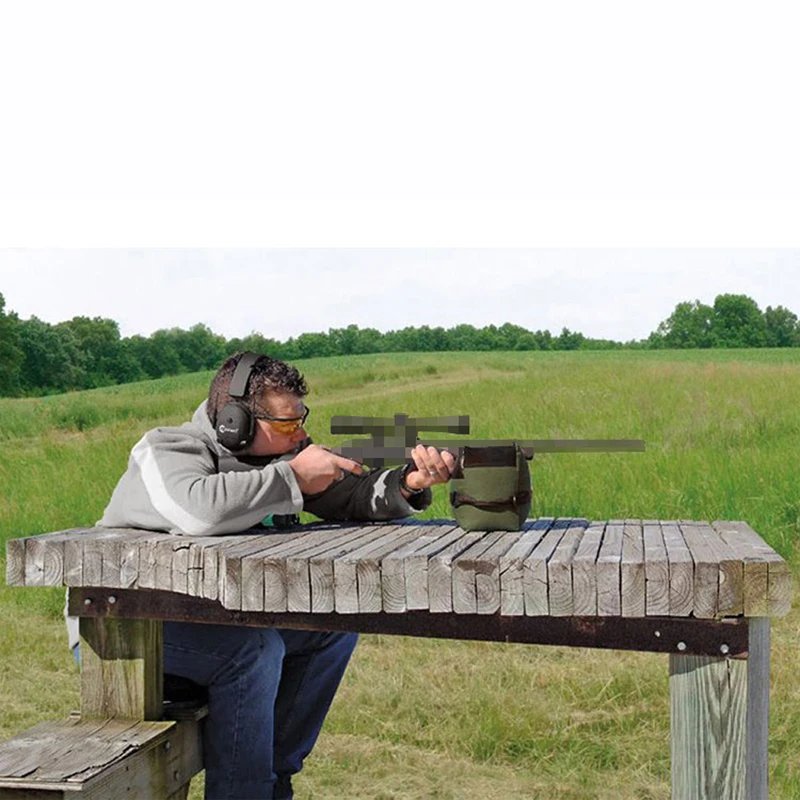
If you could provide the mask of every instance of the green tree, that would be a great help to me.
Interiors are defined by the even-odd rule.
[[[130,351],[135,357],[145,374],[150,378],[157,378],[170,375],[178,374],[182,367],[174,339],[169,330],[162,329],[155,332],[148,338],[136,334],[128,339]]]
[[[5,299],[0,292],[0,395],[9,396],[18,394],[20,390],[20,376],[22,364],[24,360],[24,353],[20,346],[19,337],[19,320],[15,313],[5,314]]]
[[[384,335],[376,329],[372,328],[359,329],[354,352],[358,354],[381,353],[384,349]]]
[[[765,332],[765,346],[770,347],[783,347],[800,346],[800,330],[797,317],[793,312],[780,305],[774,308],[769,305],[764,312]]]
[[[300,358],[325,357],[333,354],[330,341],[326,333],[317,332],[311,333],[304,333],[298,336],[296,340],[296,345]]]
[[[555,341],[555,348],[561,350],[576,350],[580,349],[584,341],[583,333],[570,331],[567,327],[564,327]]]
[[[708,348],[713,345],[712,328],[712,323],[714,319],[714,312],[712,308],[697,300],[692,302],[683,302],[678,304],[668,319],[659,324],[657,333],[666,348]]]
[[[82,388],[85,384],[84,358],[78,341],[73,331],[69,327],[53,326],[33,316],[29,319],[21,321],[19,326],[20,344],[24,354],[24,361],[22,369],[22,389],[27,394],[62,392]]]
[[[81,358],[81,366],[85,375],[82,388],[91,388],[115,383],[115,374],[118,368],[118,360],[121,353],[119,327],[117,322],[106,318],[77,316],[68,321],[59,323],[54,327],[69,331],[74,335]]]
[[[331,352],[336,355],[350,355],[358,352],[359,336],[359,330],[357,325],[352,324],[345,328],[330,328],[328,332],[328,336]]]
[[[538,344],[538,349],[543,350],[549,350],[553,349],[553,337],[549,330],[538,330],[533,334]]]
[[[723,294],[716,297],[713,308],[712,329],[713,342],[715,346],[730,348],[753,347],[763,347],[766,339],[766,333],[764,316],[755,301],[746,295]]]
[[[223,360],[226,354],[226,342],[224,337],[214,334],[205,324],[198,323],[188,330],[173,328],[168,332],[172,340],[179,359],[184,370],[188,372],[195,372],[211,369],[218,366]]]

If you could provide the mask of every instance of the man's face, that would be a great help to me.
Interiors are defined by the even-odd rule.
[[[290,452],[301,442],[306,439],[307,435],[301,426],[292,433],[286,434],[276,430],[269,420],[257,418],[253,443],[248,451],[249,455],[257,456],[278,455]],[[265,393],[255,404],[256,415],[263,414],[283,419],[290,419],[301,418],[304,413],[304,405],[302,399],[293,394],[279,393]]]

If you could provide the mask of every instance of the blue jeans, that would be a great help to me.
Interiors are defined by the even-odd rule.
[[[209,713],[204,726],[205,800],[265,800],[291,797],[291,776],[298,772],[314,744],[358,638],[354,633],[325,633],[170,622],[164,622],[164,673],[185,677],[208,689]],[[81,665],[78,646],[73,651],[77,665]]]
[[[358,635],[346,633],[320,633],[290,630],[164,622],[164,673],[182,676],[208,688],[209,714],[204,727],[205,797],[209,800],[254,800],[276,796],[291,797],[291,776],[301,770],[304,759],[312,749],[356,643]]]

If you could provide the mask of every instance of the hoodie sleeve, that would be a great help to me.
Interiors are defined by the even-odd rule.
[[[402,468],[377,470],[360,476],[349,473],[320,494],[304,496],[304,509],[326,520],[347,521],[380,521],[405,517],[423,510],[429,506],[432,500],[432,494],[429,488],[420,495],[406,500],[400,492],[399,483]]]
[[[131,526],[199,536],[238,532],[258,524],[269,514],[290,514],[298,512],[303,507],[303,499],[295,475],[288,463],[278,462],[256,469],[219,473],[212,452],[200,437],[189,435],[179,428],[149,431],[132,450],[127,472],[120,481],[99,524],[111,527]]]

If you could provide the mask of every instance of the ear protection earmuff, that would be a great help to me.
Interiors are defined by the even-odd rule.
[[[232,452],[244,451],[252,442],[255,434],[255,417],[252,410],[243,402],[236,400],[230,400],[218,413],[215,427],[217,439],[220,444]],[[246,398],[248,391],[248,385],[254,364],[260,356],[251,352],[246,352],[240,359],[233,374],[227,394],[232,398]]]

